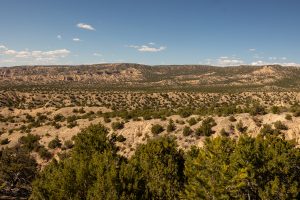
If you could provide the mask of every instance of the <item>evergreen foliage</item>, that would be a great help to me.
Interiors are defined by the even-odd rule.
[[[69,154],[59,161],[54,160],[40,172],[38,178],[34,181],[31,199],[122,199],[211,199],[299,199],[300,195],[300,151],[293,142],[287,141],[274,134],[261,134],[254,138],[244,134],[237,140],[226,137],[206,138],[203,148],[193,147],[185,154],[178,148],[175,139],[170,137],[157,137],[137,147],[133,156],[128,159],[118,154],[118,149],[115,145],[116,136],[108,136],[108,131],[103,125],[92,125],[78,134],[75,138],[75,143]],[[205,119],[205,124],[213,125],[213,119]],[[275,129],[269,127],[267,131]]]

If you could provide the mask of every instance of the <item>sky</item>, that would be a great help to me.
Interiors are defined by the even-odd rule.
[[[300,0],[294,0],[0,0],[0,66],[33,65],[72,65],[102,63],[136,63],[152,65],[175,64],[202,64],[222,66],[237,65],[263,65],[270,64],[293,65],[299,66],[300,60]]]

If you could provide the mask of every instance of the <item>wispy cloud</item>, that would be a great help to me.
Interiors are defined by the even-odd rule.
[[[300,64],[299,63],[291,62],[268,62],[261,60],[257,60],[259,61],[255,61],[250,64],[253,65],[257,66],[266,65],[276,65],[287,66],[291,66],[300,67]]]
[[[57,39],[61,40],[62,38],[62,36],[61,35],[57,35]]]
[[[138,47],[138,51],[145,52],[157,52],[162,51],[166,49],[166,47],[162,46],[157,48],[153,47],[150,47],[146,45],[142,45],[139,49]]]
[[[240,65],[244,64],[244,61],[239,58],[233,57],[221,56],[223,57],[219,57],[217,60],[217,65],[224,66],[233,66]]]
[[[252,52],[256,51],[256,49],[254,48],[250,48],[249,51]]]
[[[3,50],[7,50],[6,46],[0,44],[0,51]]]
[[[78,38],[74,38],[72,39],[74,42],[78,42],[83,41]]]
[[[33,64],[52,61],[56,61],[58,59],[67,57],[71,52],[69,50],[65,49],[61,49],[46,51],[35,50],[35,51],[24,50],[20,51],[9,49],[3,45],[0,45],[4,47],[0,49],[0,55],[4,56],[4,59],[0,61],[0,65],[2,63],[28,63]]]
[[[83,23],[78,23],[77,26],[79,28],[87,30],[95,31],[95,28],[91,25]]]
[[[165,46],[155,47],[154,48],[155,43],[151,42],[149,43],[147,44],[149,45],[140,45],[142,46],[136,45],[128,45],[127,47],[133,48],[136,49],[141,52],[159,52],[165,50],[166,48]],[[150,45],[152,46],[149,46]]]
[[[100,53],[93,53],[93,56],[101,57],[103,55]]]

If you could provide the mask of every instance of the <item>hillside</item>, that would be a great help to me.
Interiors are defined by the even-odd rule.
[[[0,82],[1,86],[26,86],[37,85],[41,86],[50,85],[59,85],[63,84],[70,87],[74,86],[87,87],[128,87],[171,88],[209,88],[216,87],[220,88],[225,87],[236,87],[284,89],[284,88],[295,89],[299,88],[300,82],[300,68],[294,67],[284,67],[276,65],[268,66],[249,66],[227,67],[219,67],[199,65],[173,65],[151,66],[136,64],[125,64],[101,64],[73,66],[23,66],[0,68]]]

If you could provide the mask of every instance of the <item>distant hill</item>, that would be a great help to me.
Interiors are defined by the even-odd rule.
[[[265,66],[248,66],[226,67],[220,67],[201,65],[168,65],[152,66],[136,64],[122,63],[120,64],[103,64],[68,66],[64,65],[58,66],[26,66],[6,67],[0,68],[0,84],[2,87],[13,86],[33,86],[31,85],[44,86],[63,85],[67,87],[77,86],[84,87],[97,87],[101,88],[106,87],[135,87],[183,88],[233,88],[237,87],[244,88],[257,88],[290,89],[296,89],[300,88],[300,67],[285,67],[277,65]]]

